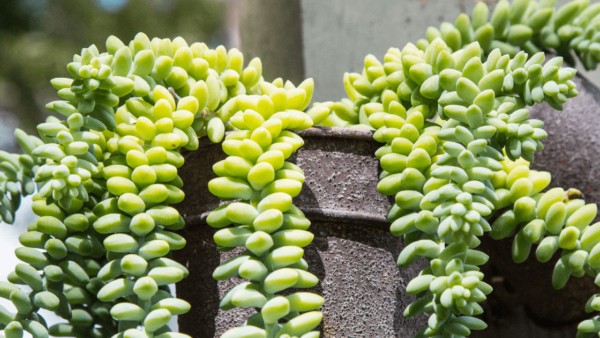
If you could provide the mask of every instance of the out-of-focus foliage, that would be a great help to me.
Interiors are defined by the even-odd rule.
[[[93,43],[102,45],[107,36],[115,35],[124,40],[130,40],[138,32],[142,31],[151,36],[175,37],[180,36],[190,41],[205,41],[216,45],[223,42],[224,2],[215,0],[20,0],[1,0],[0,5],[0,118],[5,129],[0,128],[0,144],[2,149],[9,149],[13,140],[12,130],[18,125],[31,132],[37,124],[43,121],[48,112],[43,109],[44,103],[52,100],[55,94],[47,79],[67,75],[64,65],[79,48]]]

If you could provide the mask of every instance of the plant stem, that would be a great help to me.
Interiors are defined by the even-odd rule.
[[[267,338],[275,338],[278,330],[278,323],[275,323],[271,324],[266,324],[265,327],[267,334]]]

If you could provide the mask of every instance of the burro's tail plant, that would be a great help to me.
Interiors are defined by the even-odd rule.
[[[489,258],[477,248],[486,232],[494,238],[514,237],[512,256],[517,263],[526,260],[534,248],[537,259],[546,263],[560,252],[551,283],[562,288],[571,277],[593,276],[600,286],[600,223],[592,224],[597,212],[596,204],[586,204],[578,190],[548,189],[551,174],[529,168],[546,135],[542,121],[530,118],[528,106],[545,102],[558,109],[578,93],[572,80],[576,70],[562,66],[578,57],[587,68],[594,68],[600,57],[600,5],[577,0],[555,10],[553,0],[499,2],[491,13],[483,2],[476,5],[471,16],[461,14],[454,23],[428,29],[425,39],[387,52],[382,62],[367,55],[363,72],[343,76],[348,99],[317,104],[307,111],[313,92],[312,79],[296,85],[281,79],[264,81],[260,60],[254,58],[246,66],[239,50],[211,49],[200,43],[189,45],[182,39],[150,39],[140,32],[128,45],[110,36],[102,53],[94,45],[82,50],[67,67],[71,77],[51,80],[61,99],[46,106],[57,114],[38,126],[39,138],[16,131],[23,155],[0,152],[0,218],[11,224],[22,195],[33,195],[33,212],[40,217],[20,236],[19,263],[6,282],[0,282],[0,297],[11,300],[13,308],[0,308],[0,329],[7,338],[23,337],[25,331],[36,338],[54,336],[83,337],[171,338],[188,337],[169,328],[171,317],[189,312],[191,304],[174,296],[169,286],[188,276],[187,268],[169,257],[172,251],[184,248],[186,240],[175,232],[184,226],[184,220],[172,205],[183,201],[182,181],[177,172],[184,162],[181,150],[195,151],[201,141],[220,142],[227,157],[212,166],[216,177],[209,184],[209,190],[224,202],[206,218],[220,251],[236,250],[212,274],[216,280],[239,277],[244,281],[231,289],[221,301],[220,308],[249,307],[257,310],[242,326],[229,329],[222,337],[318,337],[324,299],[306,289],[318,284],[302,254],[313,240],[309,221],[293,202],[305,182],[302,169],[287,160],[304,142],[296,132],[315,125],[372,129],[374,139],[383,145],[375,152],[382,168],[378,190],[396,199],[388,215],[393,235],[403,236],[406,245],[397,260],[401,268],[424,256],[429,263],[407,286],[407,292],[417,296],[404,315],[428,314],[430,319],[418,335],[430,337],[465,337],[487,325],[475,316],[484,312],[480,304],[492,290],[479,269]],[[580,323],[578,338],[600,335],[600,315]],[[62,320],[49,326],[40,310],[55,312]],[[599,293],[585,305],[588,312],[600,312]],[[547,59],[544,51],[560,55]]]
[[[557,10],[553,9],[554,1],[538,1],[517,0],[512,3],[500,0],[490,18],[488,8],[483,2],[476,5],[471,17],[464,14],[458,17],[454,25],[449,23],[428,30],[427,37],[400,50],[392,48],[386,53],[383,63],[371,55],[366,57],[363,72],[344,75],[344,84],[348,97],[339,102],[326,102],[321,105],[331,112],[321,124],[332,126],[360,126],[375,129],[374,140],[384,144],[376,153],[382,168],[378,190],[383,194],[396,197],[388,216],[393,234],[404,237],[407,244],[396,261],[401,268],[421,257],[429,258],[429,265],[407,285],[407,292],[418,297],[405,311],[406,316],[429,313],[428,326],[419,332],[421,336],[462,337],[487,326],[475,316],[484,312],[480,304],[493,289],[484,280],[479,268],[489,257],[477,249],[482,235],[490,231],[492,238],[505,238],[515,234],[512,254],[516,263],[525,261],[535,243],[537,260],[547,263],[560,249],[560,258],[555,266],[552,281],[554,288],[564,287],[570,277],[592,276],[600,286],[598,224],[590,225],[597,213],[597,205],[585,203],[579,191],[556,188],[544,191],[550,182],[550,174],[529,169],[529,163],[547,135],[541,121],[530,118],[527,106],[545,102],[558,109],[570,98],[578,95],[572,79],[576,72],[571,68],[562,67],[563,57],[572,62],[574,51],[587,68],[594,68],[599,57],[596,33],[600,16],[600,3],[588,7],[588,1],[574,1]],[[600,317],[596,316],[579,324],[578,337],[596,336],[600,331]],[[598,295],[594,295],[585,307],[588,312],[599,311]],[[547,60],[542,50],[562,55]]]
[[[14,303],[14,309],[0,308],[0,328],[7,338],[22,337],[25,330],[35,338],[50,336],[175,338],[188,336],[174,332],[167,326],[172,316],[189,312],[190,304],[173,296],[168,286],[186,277],[188,272],[184,266],[168,257],[170,252],[185,247],[185,239],[173,231],[184,227],[183,219],[172,205],[181,202],[184,196],[178,170],[185,162],[180,150],[197,150],[200,137],[207,135],[210,141],[222,142],[226,126],[235,130],[228,134],[222,145],[230,157],[214,167],[220,177],[209,184],[211,191],[224,199],[242,199],[210,215],[209,224],[222,228],[232,222],[238,226],[219,231],[214,238],[223,249],[245,244],[249,251],[231,263],[225,263],[214,273],[217,278],[230,277],[233,265],[241,266],[240,275],[253,281],[235,289],[222,306],[250,306],[262,308],[261,315],[250,321],[262,335],[302,335],[320,324],[322,297],[309,293],[298,293],[283,297],[274,294],[290,287],[313,287],[317,282],[316,277],[308,272],[301,248],[311,242],[312,234],[306,230],[310,223],[291,201],[300,191],[304,178],[301,170],[285,160],[304,142],[291,131],[312,127],[312,120],[303,110],[311,100],[313,85],[309,79],[297,87],[279,80],[269,84],[263,80],[260,60],[254,59],[245,68],[242,54],[236,49],[210,48],[200,43],[189,45],[182,39],[151,39],[140,33],[127,46],[114,36],[109,38],[102,53],[94,46],[82,50],[67,67],[72,78],[58,78],[51,81],[61,99],[45,106],[60,115],[38,125],[39,139],[17,130],[17,137],[25,155],[2,154],[0,163],[3,198],[0,202],[2,220],[11,223],[21,195],[33,194],[33,210],[39,217],[19,239],[23,246],[15,254],[21,260],[7,282],[0,282],[0,296]],[[40,309],[55,312],[63,321],[49,327]],[[234,329],[229,336],[239,336]]]
[[[301,289],[315,287],[319,281],[315,275],[307,271],[308,265],[303,258],[303,248],[312,242],[313,234],[307,230],[311,224],[299,208],[293,205],[292,198],[300,193],[304,179],[303,170],[286,160],[303,144],[303,139],[291,131],[309,128],[313,123],[311,117],[301,111],[310,103],[312,92],[312,81],[305,81],[296,88],[289,83],[277,81],[273,83],[264,82],[260,84],[261,95],[235,97],[230,101],[237,109],[232,109],[233,115],[223,114],[220,118],[236,129],[228,134],[222,144],[223,151],[229,156],[212,167],[218,177],[209,182],[208,189],[219,198],[236,200],[220,206],[208,215],[206,223],[215,228],[222,228],[213,235],[216,243],[223,251],[242,246],[244,252],[222,263],[212,275],[218,280],[239,276],[247,280],[230,290],[221,302],[220,308],[247,307],[257,308],[261,310],[248,319],[245,326],[229,330],[222,337],[232,338],[241,337],[318,337],[320,333],[312,330],[321,322],[322,314],[317,310],[323,303],[323,297],[309,292],[292,292],[280,293],[288,289]]]

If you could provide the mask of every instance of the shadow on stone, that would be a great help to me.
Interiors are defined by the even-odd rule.
[[[195,225],[185,229],[180,233],[188,240],[188,245],[182,250],[175,252],[175,259],[185,265],[190,270],[190,275],[177,285],[177,297],[190,301],[193,307],[191,312],[179,317],[179,324],[181,332],[185,332],[195,337],[215,337],[215,319],[218,313],[219,301],[219,292],[217,281],[212,278],[212,273],[220,262],[220,255],[212,239],[213,232],[205,225]],[[206,227],[199,232],[198,226]]]

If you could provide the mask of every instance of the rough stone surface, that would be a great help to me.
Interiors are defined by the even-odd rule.
[[[486,277],[486,281],[494,288],[493,292],[483,304],[484,313],[480,318],[488,324],[488,329],[473,333],[472,338],[538,337],[551,338],[570,338],[575,336],[577,325],[581,320],[588,318],[590,314],[584,313],[583,306],[590,295],[597,289],[589,278],[583,279],[571,279],[564,289],[556,290],[551,286],[551,274],[556,259],[543,265],[531,257],[524,263],[515,265],[510,255],[512,240],[494,241],[488,237],[482,241],[482,250],[490,254],[490,261],[482,269]]]
[[[378,181],[377,174],[379,170],[378,160],[373,155],[379,145],[372,140],[372,133],[367,131],[348,130],[328,128],[318,129],[313,128],[300,133],[305,140],[305,145],[297,151],[297,156],[293,160],[303,169],[306,179],[303,189],[297,200],[309,217],[330,216],[346,217],[356,220],[360,219],[370,224],[387,225],[385,216],[390,206],[390,201],[384,196],[378,193],[376,189]]]
[[[219,205],[219,199],[212,195],[208,189],[208,183],[212,178],[216,177],[212,170],[212,165],[226,157],[226,155],[222,152],[220,144],[212,144],[205,139],[206,142],[201,142],[199,149],[192,152],[184,152],[185,164],[180,171],[184,184],[185,200],[182,204],[178,205],[178,210],[188,223],[188,227],[198,226],[201,219],[208,212]]]
[[[295,201],[313,223],[311,229],[315,234],[315,241],[305,249],[305,257],[312,271],[321,281],[314,290],[325,297],[323,331],[324,337],[411,337],[425,324],[425,317],[407,319],[402,316],[403,309],[414,299],[403,292],[406,285],[419,271],[419,263],[408,269],[399,270],[394,262],[402,247],[401,240],[390,235],[385,217],[390,202],[376,192],[378,164],[373,154],[378,145],[371,139],[371,132],[319,130],[312,129],[302,134],[306,143],[293,160],[304,169],[306,177],[304,189]],[[192,303],[193,308],[202,310],[180,317],[179,323],[181,330],[195,337],[219,336],[227,329],[241,324],[254,311],[237,309],[224,312],[218,309],[219,298],[241,280],[217,282],[210,275],[220,262],[232,256],[235,252],[219,253],[212,239],[213,230],[203,223],[203,216],[220,202],[208,192],[206,185],[213,176],[211,165],[224,157],[219,145],[204,145],[201,150],[186,154],[186,164],[182,171],[187,201],[178,207],[188,222],[183,234],[188,240],[188,247],[174,255],[190,269],[190,276],[178,285],[178,295]]]
[[[412,337],[424,323],[423,317],[406,319],[402,315],[403,311],[414,298],[406,295],[404,290],[409,281],[418,274],[418,268],[414,264],[410,269],[399,270],[394,262],[401,249],[401,241],[390,235],[387,229],[366,227],[361,224],[319,222],[314,228],[315,240],[307,253],[307,259],[312,269],[320,279],[320,284],[316,291],[322,293],[326,300],[323,310],[324,314],[323,337]]]
[[[584,194],[587,201],[600,203],[600,182],[599,178],[600,172],[600,90],[583,76],[577,76],[574,80],[580,95],[565,104],[563,111],[557,111],[544,104],[532,108],[532,116],[544,121],[546,131],[550,134],[544,142],[544,149],[537,155],[533,165],[534,169],[549,171],[552,175],[552,186],[580,189]]]

